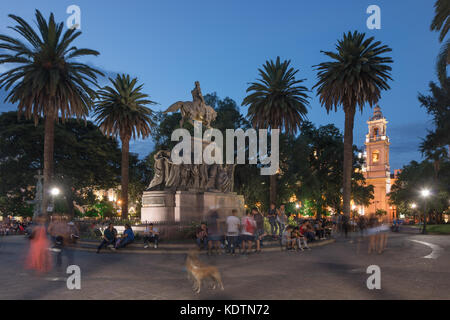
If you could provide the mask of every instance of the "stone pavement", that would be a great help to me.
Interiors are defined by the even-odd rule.
[[[367,242],[342,241],[303,252],[265,252],[248,256],[200,256],[203,261],[217,266],[222,274],[225,291],[214,291],[205,286],[199,296],[193,293],[184,266],[185,256],[181,254],[175,255],[120,254],[106,253],[98,255],[88,251],[74,251],[75,264],[81,267],[81,290],[68,290],[66,286],[66,274],[62,271],[53,271],[49,274],[41,277],[23,269],[23,263],[28,247],[27,240],[21,237],[0,237],[0,281],[2,285],[0,292],[0,299],[444,299],[450,299],[450,237],[442,236],[427,236],[403,234],[390,234],[387,250],[381,255],[367,255]],[[368,276],[366,270],[369,265],[378,265],[381,269],[381,290],[368,290],[366,284]],[[430,253],[431,249],[425,245],[412,241],[416,239],[438,245],[443,249],[438,259],[428,259],[422,258]]]

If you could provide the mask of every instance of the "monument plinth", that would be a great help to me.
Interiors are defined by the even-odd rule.
[[[205,219],[211,210],[217,210],[221,218],[230,215],[232,209],[238,210],[240,216],[244,214],[244,197],[235,193],[202,192],[194,191],[174,191],[166,190],[164,191],[145,191],[142,198],[143,205],[141,211],[141,222],[158,222],[165,221],[178,222],[201,221]]]

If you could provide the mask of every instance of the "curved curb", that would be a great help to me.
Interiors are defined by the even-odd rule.
[[[189,250],[198,248],[195,244],[186,247],[184,250],[169,250],[160,248],[156,249],[138,249],[134,250],[124,249],[120,249],[113,251],[106,249],[99,253],[107,253],[111,254],[122,253],[150,254],[171,255],[175,255],[186,254]],[[333,239],[325,240],[319,242],[314,242],[308,245],[312,248],[319,247],[333,243],[337,240]],[[70,247],[70,249],[77,251],[96,252],[97,250],[96,248],[78,247]],[[278,246],[273,247],[267,247],[263,249],[263,252],[286,252]],[[206,251],[200,251],[199,254],[206,254]],[[225,253],[221,255],[226,255]]]
[[[437,259],[441,254],[444,249],[439,246],[438,245],[427,242],[411,239],[409,240],[426,246],[430,248],[431,248],[432,252],[429,254],[423,257],[423,258],[428,259]]]

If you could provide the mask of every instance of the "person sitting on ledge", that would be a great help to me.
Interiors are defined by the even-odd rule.
[[[108,228],[105,229],[102,236],[102,241],[97,249],[97,252],[98,254],[103,247],[112,245],[113,246],[111,249],[115,250],[114,246],[115,240],[116,242],[117,231],[114,227],[112,223],[109,223]]]
[[[125,230],[121,238],[117,240],[115,248],[118,249],[118,248],[122,248],[126,246],[134,241],[134,234],[129,224],[125,224]]]
[[[196,241],[198,246],[200,250],[205,249],[207,248],[208,240],[208,230],[207,226],[205,222],[202,222],[200,226],[200,227],[197,228],[196,233]]]
[[[148,248],[149,247],[149,243],[153,242],[154,244],[154,246],[155,250],[158,246],[159,237],[159,233],[158,229],[154,227],[152,223],[151,223],[146,227],[144,235],[144,248]]]
[[[294,248],[295,244],[295,238],[292,237],[292,233],[293,229],[292,226],[288,225],[285,229],[282,234],[281,243],[282,246],[286,248],[286,250],[291,250]]]

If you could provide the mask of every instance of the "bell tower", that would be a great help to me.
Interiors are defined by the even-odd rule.
[[[389,138],[387,135],[387,126],[388,122],[384,117],[378,104],[374,109],[373,115],[367,123],[368,125],[368,134],[366,135],[365,146],[365,165],[363,169],[367,185],[374,185],[374,198],[368,208],[364,208],[366,213],[374,213],[379,209],[385,210],[389,215],[390,211],[390,208],[387,195],[390,191],[391,182],[390,178],[389,151],[390,143]]]

